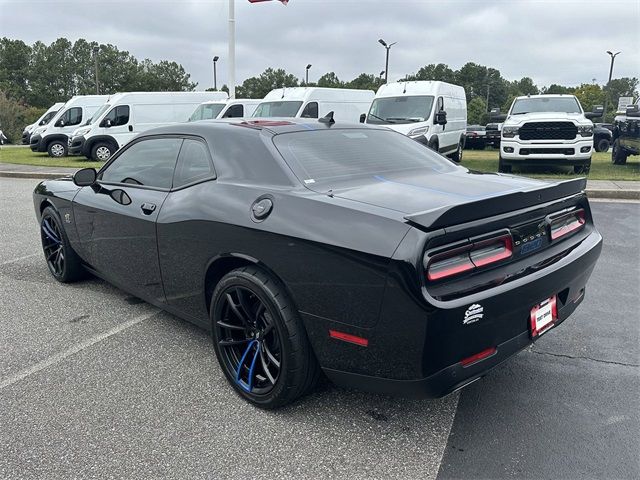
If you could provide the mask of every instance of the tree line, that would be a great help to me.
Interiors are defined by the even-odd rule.
[[[139,60],[129,53],[110,44],[101,44],[81,39],[72,42],[65,38],[59,38],[49,45],[39,42],[29,45],[22,41],[4,37],[0,41],[0,124],[7,133],[7,123],[24,125],[33,121],[48,107],[57,101],[65,101],[74,95],[95,94],[96,87],[94,50],[97,50],[99,93],[108,94],[126,91],[192,91],[197,87],[181,64],[166,60],[155,63],[148,59]],[[506,111],[515,96],[542,93],[571,93],[577,96],[587,111],[594,105],[603,105],[607,96],[609,107],[604,120],[609,121],[614,117],[619,96],[638,96],[638,78],[615,78],[606,87],[593,83],[585,83],[577,87],[559,85],[537,86],[529,76],[510,81],[504,78],[498,69],[470,62],[456,70],[443,63],[425,65],[414,73],[405,75],[401,80],[439,80],[464,86],[467,95],[469,124],[485,124],[489,119],[488,111],[496,106]],[[263,98],[271,89],[304,85],[304,81],[280,68],[268,68],[261,74],[248,78],[235,89],[237,98]],[[362,73],[352,80],[342,80],[332,71],[319,76],[317,81],[307,85],[312,86],[377,90],[384,81],[378,74]],[[12,126],[11,131],[22,127]]]

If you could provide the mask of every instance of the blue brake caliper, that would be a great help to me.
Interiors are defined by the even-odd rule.
[[[249,344],[247,348],[242,356],[237,368],[236,373],[236,382],[244,391],[251,392],[253,385],[253,375],[256,362],[260,352],[260,343],[256,340],[252,340]],[[246,382],[241,378],[242,372],[242,368],[247,358],[251,351],[255,346],[255,352],[251,361],[249,368],[248,377],[247,376],[248,381]]]
[[[60,244],[61,243],[59,238],[58,237],[54,232],[49,223],[48,220],[45,219],[43,223],[42,228],[46,236],[56,244]]]

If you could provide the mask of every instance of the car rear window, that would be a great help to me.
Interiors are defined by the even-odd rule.
[[[425,146],[401,134],[389,130],[363,129],[333,129],[331,130],[314,130],[275,135],[274,144],[296,175],[303,183],[308,185],[316,182],[342,180],[352,177],[363,176],[374,176],[392,172],[412,170],[431,171],[435,173],[457,169],[450,161],[432,151]]]

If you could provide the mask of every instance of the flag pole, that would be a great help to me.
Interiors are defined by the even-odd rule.
[[[228,66],[229,64],[228,78],[229,98],[235,98],[235,21],[234,0],[229,0],[229,27],[228,50]]]

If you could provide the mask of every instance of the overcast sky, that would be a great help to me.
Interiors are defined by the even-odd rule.
[[[457,0],[292,0],[285,6],[276,1],[252,4],[245,0],[236,0],[236,78],[239,83],[271,66],[284,68],[302,79],[306,64],[311,63],[310,80],[334,70],[340,79],[350,80],[362,72],[378,74],[384,67],[384,48],[377,42],[378,38],[397,43],[391,50],[390,81],[430,63],[445,63],[455,69],[470,61],[499,69],[504,77],[511,80],[530,75],[538,86],[554,83],[569,85],[592,82],[606,83],[610,59],[605,50],[623,51],[616,59],[614,77],[640,76],[640,0],[577,1]],[[212,85],[212,56],[218,54],[218,86],[227,82],[228,0],[0,0],[0,35],[32,43],[38,40],[48,43],[61,36],[73,41],[78,38],[113,44],[140,58],[173,60],[182,64],[201,90]]]

